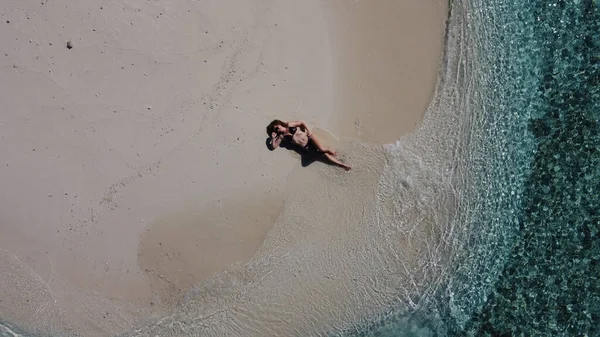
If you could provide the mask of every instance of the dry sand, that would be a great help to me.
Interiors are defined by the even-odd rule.
[[[73,0],[27,2],[7,0],[0,9],[0,208],[0,318],[29,329],[78,333],[87,337],[119,333],[138,320],[166,313],[189,286],[234,263],[243,263],[253,255],[282,208],[286,176],[299,162],[283,150],[267,152],[264,127],[273,118],[305,120],[308,124],[379,143],[392,141],[418,123],[433,89],[441,45],[445,4],[419,1],[298,1],[290,0],[114,1],[84,2]]]

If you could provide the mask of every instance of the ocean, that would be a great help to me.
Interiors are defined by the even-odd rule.
[[[598,238],[600,231],[600,134],[600,2],[589,0],[555,1],[469,0],[451,2],[444,50],[435,95],[418,129],[383,148],[351,140],[343,140],[341,152],[354,166],[352,174],[344,174],[321,165],[293,171],[289,180],[283,213],[254,258],[246,265],[236,266],[192,288],[174,314],[144,322],[124,336],[514,336],[545,336],[600,335],[598,323],[600,310],[600,246]],[[5,335],[17,328],[0,328]]]

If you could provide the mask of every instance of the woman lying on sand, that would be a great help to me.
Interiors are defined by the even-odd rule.
[[[328,148],[322,146],[322,145],[315,135],[312,134],[305,123],[301,121],[285,122],[278,120],[273,120],[267,127],[267,133],[271,138],[271,146],[273,150],[277,148],[284,141],[288,142],[295,145],[304,151],[307,155],[314,156],[322,156],[328,160],[328,161],[341,167],[348,171],[352,168],[336,158],[336,152]]]

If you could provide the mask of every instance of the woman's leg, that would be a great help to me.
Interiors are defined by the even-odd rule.
[[[334,156],[328,153],[324,153],[324,155],[327,159],[333,163],[342,167],[347,171],[351,169],[351,166],[348,165],[342,162]]]
[[[312,135],[310,139],[309,138],[309,142],[312,141],[312,142],[319,151],[331,162],[339,166],[343,167],[347,171],[351,169],[350,165],[345,164],[335,157],[336,153],[336,152],[330,149],[323,146],[320,142],[316,136]]]
[[[319,140],[315,135],[311,135],[309,141],[312,141],[313,143],[319,151],[327,154],[336,155],[336,153],[330,149],[323,146]]]

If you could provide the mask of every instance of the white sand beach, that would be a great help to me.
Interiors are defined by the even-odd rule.
[[[29,2],[7,0],[0,8],[0,297],[0,319],[34,332],[56,332],[84,336],[115,335],[146,319],[167,314],[192,285],[234,264],[242,264],[252,257],[283,209],[287,174],[300,165],[298,158],[284,150],[267,151],[265,127],[273,118],[305,121],[323,135],[351,137],[376,144],[389,143],[416,127],[432,95],[441,53],[446,5],[443,1],[303,1],[282,0],[120,1],[83,2],[72,0]]]

